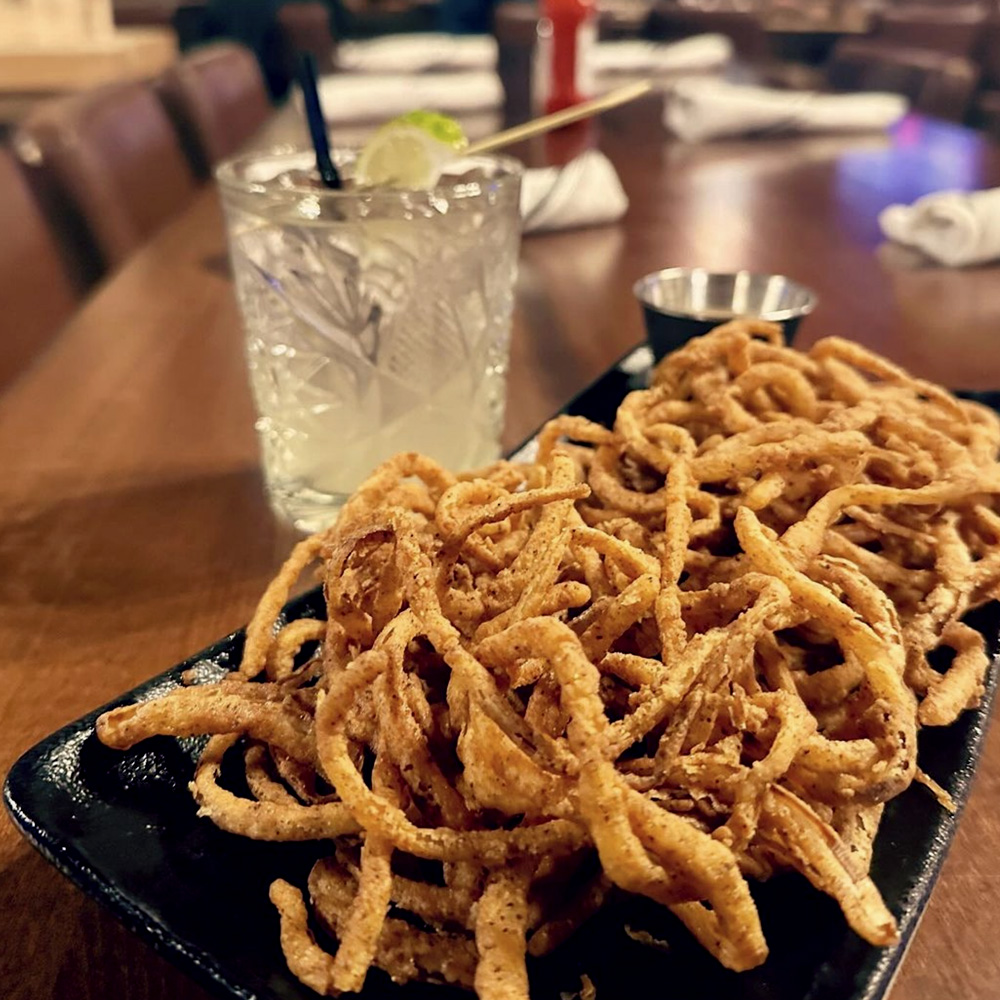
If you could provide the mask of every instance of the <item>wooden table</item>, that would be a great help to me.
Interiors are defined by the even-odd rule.
[[[220,210],[213,190],[208,190],[97,292],[47,353],[0,401],[0,773],[42,736],[243,623],[293,537],[273,520],[262,495],[237,312],[227,272]],[[854,337],[922,374],[956,387],[1000,388],[1000,268],[954,271],[918,266],[880,248],[876,214],[885,205],[943,187],[1000,184],[1000,147],[959,128],[910,117],[890,137],[772,139],[688,147],[665,143],[651,106],[635,106],[602,120],[599,141],[616,163],[633,204],[623,225],[525,239],[512,353],[506,443],[516,442],[642,337],[641,317],[629,290],[634,279],[658,267],[681,264],[787,272],[817,290],[821,305],[800,330],[803,344],[833,332]],[[205,1000],[206,995],[70,885],[26,845],[3,816],[0,828],[0,993],[10,1000],[76,999]],[[994,921],[1000,905],[1000,729],[995,728],[944,874],[892,994],[893,1000],[916,1000],[949,995],[988,1000],[1000,995],[1000,958]]]

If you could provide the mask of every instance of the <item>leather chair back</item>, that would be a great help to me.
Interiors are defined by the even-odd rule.
[[[194,50],[163,73],[155,87],[177,129],[186,153],[197,175],[205,178],[217,163],[236,152],[260,127],[272,111],[265,84],[257,59],[249,49],[231,42],[218,42]]]
[[[770,57],[770,49],[767,36],[757,17],[747,12],[732,10],[699,10],[681,6],[672,2],[658,2],[651,8],[642,36],[655,41],[670,41],[705,33],[719,33],[731,37],[737,57],[748,62],[764,62]]]
[[[116,268],[163,223],[179,212],[195,192],[196,183],[172,125],[155,93],[146,85],[131,83],[110,86],[45,102],[32,110],[13,135],[14,148],[36,187],[68,226],[79,220],[89,236],[101,271]]]
[[[289,77],[294,79],[298,54],[305,52],[314,56],[319,74],[333,71],[336,42],[332,29],[330,10],[324,3],[311,1],[284,3],[278,10],[277,21]]]
[[[974,53],[975,60],[981,70],[981,85],[984,89],[993,90],[1000,90],[1000,14],[995,14],[984,24],[978,35]]]
[[[841,90],[889,91],[909,97],[914,110],[955,121],[963,120],[977,86],[979,71],[969,59],[942,52],[904,47],[871,39],[841,39],[835,46],[827,68],[827,80],[833,88]]]
[[[969,119],[969,123],[988,132],[996,137],[1000,137],[1000,14],[993,14],[986,23],[979,35],[975,51],[975,59],[981,74],[980,89],[974,100],[974,107]]]
[[[46,346],[74,310],[80,295],[59,245],[14,158],[8,150],[0,148],[0,304],[0,391],[10,384]]]
[[[964,56],[971,56],[987,15],[983,7],[978,4],[943,4],[939,5],[907,4],[902,6],[885,8],[875,18],[871,37],[877,40],[914,48],[922,48]]]
[[[504,114],[504,126],[510,126],[522,123],[531,117],[533,64],[539,17],[537,4],[522,2],[518,0],[505,0],[495,7],[493,17],[493,32],[498,46],[497,71],[505,91]]]

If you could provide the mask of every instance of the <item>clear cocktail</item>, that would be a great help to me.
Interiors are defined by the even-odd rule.
[[[498,457],[520,228],[518,205],[521,167],[514,161],[492,157],[459,159],[447,167],[435,189],[424,191],[354,187],[350,182],[353,158],[345,154],[338,163],[347,181],[344,191],[326,190],[311,177],[311,153],[281,151],[243,157],[222,166],[217,173],[227,216],[231,260],[246,331],[246,347],[268,491],[276,512],[308,531],[324,526],[375,464],[400,451],[420,451],[455,469],[476,467]]]

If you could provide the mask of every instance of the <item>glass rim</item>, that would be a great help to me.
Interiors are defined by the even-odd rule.
[[[380,200],[395,201],[432,196],[459,199],[481,197],[482,191],[475,193],[462,189],[468,187],[467,180],[450,184],[439,184],[427,189],[411,188],[371,187],[345,190],[299,185],[277,187],[268,182],[247,180],[238,176],[237,171],[240,166],[265,158],[277,159],[305,155],[314,156],[311,147],[295,144],[283,144],[246,151],[226,159],[217,165],[213,172],[215,180],[223,191],[243,194],[301,198],[310,197],[334,200],[355,200],[361,198],[371,201]],[[524,164],[509,155],[485,154],[474,154],[470,159],[499,165],[503,172],[489,181],[508,182],[521,179],[525,169]],[[337,165],[349,155],[354,158],[360,150],[349,148],[333,152],[333,159]]]

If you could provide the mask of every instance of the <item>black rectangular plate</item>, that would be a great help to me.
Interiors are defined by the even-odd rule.
[[[266,1000],[314,1000],[315,995],[288,972],[279,949],[277,919],[266,894],[270,881],[280,876],[302,886],[313,859],[328,853],[322,844],[270,844],[228,835],[197,815],[187,787],[202,740],[154,738],[123,754],[103,747],[94,736],[94,719],[110,707],[156,697],[179,686],[182,671],[196,666],[209,681],[237,665],[244,645],[242,630],[50,736],[20,758],[9,773],[3,792],[11,817],[29,841],[58,868],[166,956],[221,997]],[[532,1000],[557,1000],[561,991],[579,991],[581,974],[590,975],[600,1000],[627,1000],[654,990],[680,1000],[871,1000],[884,996],[939,872],[959,817],[947,814],[926,790],[916,785],[888,805],[875,846],[872,875],[900,924],[902,944],[890,949],[873,949],[849,931],[836,905],[792,873],[753,887],[771,954],[766,963],[750,973],[734,974],[721,968],[699,948],[668,912],[643,898],[617,899],[552,956],[531,965]],[[995,661],[982,705],[948,728],[920,733],[919,763],[948,789],[960,807],[966,802],[993,703],[998,674]],[[574,400],[566,410],[608,422],[625,392],[643,382],[643,355],[635,351]],[[362,994],[370,1000],[450,1000],[458,991],[419,983],[398,987],[373,970]],[[993,605],[979,611],[973,623],[987,635],[995,658],[1000,630],[1000,607]],[[290,603],[286,618],[324,615],[321,597],[315,590]],[[668,947],[654,948],[636,942],[627,930],[647,932]]]

